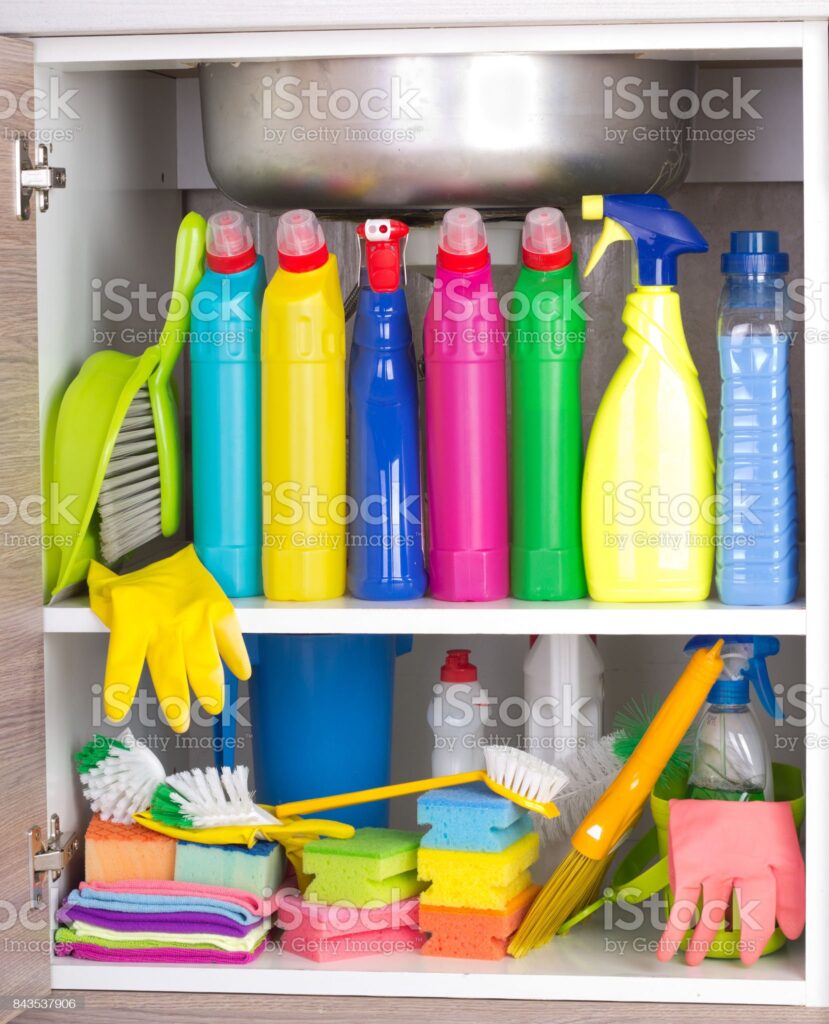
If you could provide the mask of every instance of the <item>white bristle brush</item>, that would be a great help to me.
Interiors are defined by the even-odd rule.
[[[156,821],[179,828],[200,829],[239,825],[280,824],[278,819],[255,803],[248,787],[248,767],[243,765],[232,769],[223,766],[220,773],[215,767],[185,771],[171,775],[157,789],[152,799],[151,814]]]
[[[552,819],[559,813],[554,800],[567,784],[569,778],[561,769],[514,747],[506,745],[492,745],[484,748],[486,769],[386,786],[377,788],[282,804],[275,808],[275,814],[282,816],[311,814],[345,807],[482,781],[494,792],[526,809]]]
[[[130,730],[126,729],[114,740],[98,735],[75,756],[84,793],[93,811],[98,812],[103,820],[124,824],[131,824],[133,814],[149,809],[154,791],[165,778],[165,769],[156,755],[146,746],[137,742]]]

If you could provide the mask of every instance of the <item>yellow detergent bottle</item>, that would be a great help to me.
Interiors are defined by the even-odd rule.
[[[280,216],[277,231],[279,267],[266,290],[263,301],[261,341],[262,364],[263,566],[264,595],[269,599],[307,601],[334,598],[344,594],[346,582],[346,524],[347,520],[345,412],[345,318],[335,256],[328,252],[320,224],[310,210],[293,210]]]
[[[674,291],[677,257],[682,253],[707,251],[707,243],[693,225],[659,196],[645,195],[584,196],[583,218],[605,222],[585,272],[587,278],[612,242],[632,241],[635,251],[634,291],[628,295],[622,318],[626,328],[623,340],[628,352],[615,373],[601,401],[587,446],[582,496],[583,543],[588,587],[592,599],[609,602],[703,601],[709,594],[712,577],[716,515],[714,464],[704,397],[683,330],[678,293]]]

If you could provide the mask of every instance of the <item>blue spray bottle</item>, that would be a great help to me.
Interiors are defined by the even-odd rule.
[[[207,269],[193,297],[190,344],[194,542],[198,556],[230,598],[261,595],[262,503],[260,441],[261,420],[260,311],[266,282],[263,257],[256,255],[250,228],[239,211],[223,211],[210,217],[207,227]]]
[[[738,635],[725,637],[721,655],[724,666],[722,674],[711,690],[696,733],[688,794],[689,799],[750,800],[774,800],[770,752],[750,705],[750,685],[754,689],[764,710],[777,721],[782,721],[783,715],[770,681],[765,658],[778,653],[780,645],[778,638],[767,636]],[[685,646],[686,654],[712,645],[719,637],[697,635]]]
[[[401,276],[401,249],[409,229],[397,220],[368,220],[357,228],[358,238],[365,241],[366,265],[360,274],[360,288],[350,355],[349,376],[349,451],[348,488],[352,504],[349,528],[348,583],[352,595],[367,600],[413,599],[425,594],[426,580],[422,543],[417,376],[410,321]]]

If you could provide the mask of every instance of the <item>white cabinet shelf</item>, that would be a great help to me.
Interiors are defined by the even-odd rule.
[[[667,965],[655,962],[656,933],[615,931],[605,932],[598,922],[577,929],[518,962],[509,958],[498,962],[456,960],[427,957],[415,953],[363,958],[322,966],[274,949],[267,950],[255,964],[238,967],[206,967],[102,964],[56,958],[52,962],[53,987],[63,990],[124,990],[307,995],[567,1000],[798,1005],[805,1001],[804,955],[803,942],[795,943],[747,968],[733,961],[706,960],[700,967],[689,968],[680,956]]]
[[[806,634],[806,608],[803,599],[782,607],[750,607],[726,606],[713,599],[705,602],[643,605],[601,604],[586,600],[557,603],[538,603],[508,599],[496,602],[459,604],[443,602],[428,598],[404,602],[365,602],[348,596],[330,601],[301,603],[267,601],[262,598],[245,598],[234,602],[244,633],[412,633],[418,635],[471,634],[504,635],[534,634],[675,635],[717,633],[721,635],[742,633],[799,636]],[[91,611],[85,598],[74,598],[44,609],[44,628],[47,633],[90,633],[106,631],[104,626]]]

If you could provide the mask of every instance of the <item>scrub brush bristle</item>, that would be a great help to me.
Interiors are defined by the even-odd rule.
[[[559,768],[543,761],[539,758],[509,745],[494,744],[484,747],[486,773],[489,779],[511,793],[540,804],[551,804],[568,783],[568,776]]]
[[[75,755],[75,763],[85,796],[93,810],[99,813],[102,819],[122,824],[131,824],[133,814],[149,809],[154,791],[165,776],[165,770],[157,756],[146,746],[137,742],[130,730],[126,729],[115,739],[98,734]]]
[[[203,829],[238,825],[279,824],[279,820],[255,803],[248,789],[248,770],[245,765],[232,769],[225,767],[220,772],[215,768],[199,769],[177,773],[168,777],[157,789],[153,796],[150,809],[152,817],[159,823],[183,829]]]

